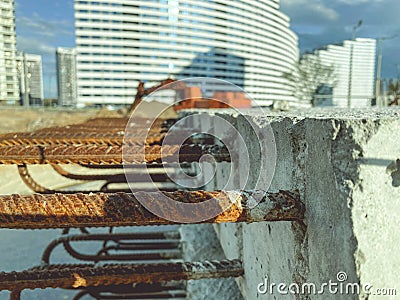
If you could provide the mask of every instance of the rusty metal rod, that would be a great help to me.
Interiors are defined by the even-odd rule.
[[[65,146],[70,145],[100,145],[120,146],[124,143],[134,145],[143,145],[160,144],[166,134],[159,134],[152,136],[135,137],[124,140],[123,136],[94,137],[87,136],[75,137],[70,137],[61,135],[57,137],[42,137],[10,139],[0,140],[0,147],[17,146],[57,146],[61,145]]]
[[[112,285],[104,287],[105,286],[93,287],[89,287],[85,290],[92,292],[105,292],[107,291],[115,293],[135,293],[139,294],[146,293],[152,293],[174,291],[186,292],[186,282],[182,281],[178,281],[155,283],[143,283],[132,285]]]
[[[122,183],[126,182],[126,177],[125,173],[110,174],[94,175],[89,175],[77,174],[71,173],[67,171],[62,167],[60,165],[52,164],[53,169],[58,173],[64,177],[69,179],[78,180],[91,181],[104,180],[110,183]],[[168,174],[164,173],[156,173],[147,175],[148,174],[134,174],[135,178],[135,182],[148,182],[150,177],[153,182],[165,182],[169,180]]]
[[[94,145],[60,145],[56,146],[12,146],[0,147],[0,164],[14,164],[18,165],[31,164],[68,164],[72,163],[81,164],[95,164],[110,165],[123,163],[122,150],[122,146]],[[208,154],[212,156],[218,161],[230,161],[230,157],[229,153],[225,147],[205,145],[188,145],[168,145],[162,146],[158,145],[150,146],[129,145],[124,148],[124,163],[129,164],[152,163],[157,163],[166,162],[170,163],[179,162],[194,162],[199,160],[203,155]]]
[[[154,121],[146,119],[135,119],[134,122],[128,123],[128,119],[116,118],[118,119],[96,120],[90,120],[85,123],[61,127],[52,127],[41,129],[31,132],[21,132],[0,134],[0,146],[25,145],[46,145],[69,144],[103,144],[118,145],[122,144],[126,129],[129,129],[129,139],[125,138],[125,142],[136,144],[142,143],[145,136],[147,143],[158,142],[162,139],[165,132],[173,123],[171,120],[156,120]]]
[[[161,260],[178,259],[182,258],[182,253],[178,248],[172,249],[162,249],[161,245],[158,249],[144,249],[144,251],[140,251],[131,247],[123,246],[119,247],[115,245],[106,247],[102,249],[99,253],[94,254],[90,254],[82,253],[73,248],[70,242],[64,242],[63,244],[65,249],[70,256],[76,259],[81,260],[94,262],[105,261],[138,261]],[[120,254],[107,254],[108,252],[114,250],[114,251],[121,250],[127,250],[132,253]]]
[[[21,292],[23,291],[16,289],[18,290],[12,290],[10,296],[10,300],[20,300],[21,298]]]
[[[88,145],[92,144],[99,145],[115,145],[130,144],[134,145],[153,144],[160,144],[167,134],[166,132],[162,131],[135,130],[125,137],[124,132],[83,132],[85,131],[73,132],[69,131],[63,132],[57,132],[51,131],[47,132],[15,133],[0,135],[0,146],[6,147],[9,146],[29,146],[36,145],[40,146],[73,145]],[[185,136],[189,132],[182,130],[169,132],[168,135],[169,141],[176,141],[176,144],[180,142],[181,136]],[[211,144],[206,140],[196,139],[200,141],[204,141],[204,144]]]
[[[44,195],[38,194],[27,196],[16,195],[0,196],[0,228],[34,229],[124,226],[163,225],[176,224],[171,221],[179,217],[182,223],[193,223],[193,218],[197,216],[203,216],[206,209],[212,213],[217,212],[217,216],[199,223],[246,222],[303,220],[304,212],[304,206],[301,202],[298,193],[282,191],[275,193],[268,193],[260,191],[254,192],[235,192],[217,191],[211,192],[201,191],[187,192],[179,191],[177,192],[138,192],[134,194],[119,193],[111,194],[98,193],[94,194],[64,194]],[[157,216],[150,212],[138,201],[137,197],[146,202],[147,207],[151,207],[153,211],[162,212],[169,220]],[[195,204],[207,201],[205,205],[189,205],[190,211],[178,209],[175,201],[187,204]],[[172,200],[168,202],[160,201],[160,196],[165,196]],[[254,208],[255,198],[251,195],[257,195],[259,203]]]
[[[85,194],[89,193],[98,192],[99,190],[61,190],[48,189],[37,182],[31,175],[27,166],[25,165],[19,165],[18,168],[19,174],[22,180],[33,192],[43,194],[54,194],[58,193],[62,194],[81,193]],[[117,180],[121,179],[125,179],[124,182],[126,182],[125,174],[123,174],[115,179],[110,175],[109,175],[111,179],[101,187],[100,191],[108,193],[117,192],[126,192],[128,193],[134,190],[139,191],[154,191],[151,185],[149,186],[136,187],[132,184],[130,188],[129,187],[123,188],[109,188],[109,185],[116,183],[122,183]],[[161,186],[159,190],[166,191],[175,191],[178,189],[175,187]],[[143,177],[135,174],[135,183],[140,181],[142,178],[142,182],[145,182]],[[150,178],[157,179],[157,176],[153,177],[151,173]],[[147,177],[148,182],[149,181],[149,177]]]
[[[217,278],[238,277],[243,275],[243,268],[240,260],[224,260],[220,261],[206,261],[202,262],[170,263],[146,264],[121,264],[97,266],[89,265],[52,265],[20,272],[0,273],[0,290],[17,290],[41,288],[78,288],[103,285],[110,285],[140,283],[153,283],[166,282],[178,280],[195,280],[207,278]]]
[[[108,117],[105,118],[93,118],[88,120],[83,124],[87,124],[90,125],[94,124],[97,126],[101,125],[110,126],[115,126],[123,124],[128,124],[130,120],[129,118],[119,117],[112,118]],[[151,125],[152,123],[157,125],[160,124],[164,126],[170,126],[176,122],[176,119],[172,119],[158,118],[154,120],[152,119],[135,117],[135,118],[130,121],[132,122],[135,127],[140,126],[146,125],[147,127]]]
[[[168,299],[187,300],[186,285],[180,282],[176,283],[170,283],[144,284],[135,285],[135,288],[131,285],[104,286],[96,287],[89,287],[77,294],[72,300],[78,300],[83,299],[84,296],[90,296],[96,299],[102,300],[111,299],[150,299]]]
[[[46,194],[50,194],[54,193],[54,191],[45,187],[41,185],[33,179],[29,171],[28,167],[24,164],[25,165],[18,165],[18,170],[20,177],[27,187],[31,189],[33,191],[37,193]]]
[[[77,139],[86,137],[87,138],[115,138],[124,136],[124,131],[116,131],[104,129],[101,131],[92,130],[90,127],[86,130],[79,129],[59,131],[61,130],[53,130],[46,132],[36,132],[38,131],[31,132],[9,133],[0,135],[0,142],[11,140],[35,139],[52,138],[56,139],[69,138],[75,138]],[[129,135],[132,137],[153,137],[158,136],[163,133],[161,129],[154,130],[154,129],[136,129]]]
[[[134,234],[91,234],[67,235],[52,241],[45,250],[42,255],[42,264],[50,264],[50,255],[57,246],[62,244],[69,255],[76,259],[94,262],[103,261],[113,261],[156,260],[177,258],[181,258],[180,243],[180,239],[167,239],[165,233],[161,239],[151,239],[146,236],[146,239],[134,239],[138,235]],[[86,242],[98,241],[103,242],[103,246],[100,250],[93,254],[85,254],[78,251],[72,246],[72,242]],[[117,251],[130,251],[129,253],[119,254],[109,254],[110,250]],[[139,235],[140,238],[144,237]],[[175,233],[179,235],[177,231]]]

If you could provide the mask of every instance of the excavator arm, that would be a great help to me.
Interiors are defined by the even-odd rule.
[[[140,81],[137,89],[137,93],[134,101],[130,107],[128,113],[131,114],[137,107],[142,101],[144,97],[152,93],[158,89],[162,87],[171,83],[176,82],[176,80],[168,78],[168,79],[161,81],[159,84],[147,89],[144,88],[144,82]]]

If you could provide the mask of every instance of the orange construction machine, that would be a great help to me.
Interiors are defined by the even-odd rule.
[[[174,85],[173,89],[180,93],[179,98],[184,99],[174,106],[174,110],[176,111],[184,109],[199,108],[207,109],[228,108],[251,108],[251,100],[247,98],[244,92],[237,91],[233,92],[229,91],[222,91],[214,92],[212,98],[207,98],[203,97],[200,87],[194,86],[187,86],[184,82],[180,82],[172,79],[166,79],[159,84],[145,90],[143,81],[139,83],[135,100],[131,106],[129,112],[132,112],[141,102],[144,96],[148,95],[160,88],[166,85],[174,82],[178,82],[178,84]]]

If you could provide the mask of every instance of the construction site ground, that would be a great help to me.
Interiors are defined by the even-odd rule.
[[[122,116],[123,111],[100,109],[83,109],[79,110],[65,109],[50,109],[36,108],[32,109],[14,108],[0,108],[0,133],[30,131],[53,126],[62,126],[84,122],[88,119],[96,117],[113,117]],[[0,229],[0,251],[1,255],[0,266],[0,272],[19,271],[40,265],[42,252],[51,241],[60,236],[62,230],[18,230]],[[11,165],[1,165],[0,170],[0,195],[11,194],[28,194],[32,193],[22,181],[18,173],[17,166]],[[30,166],[30,170],[34,178],[43,185],[49,188],[67,188],[71,184],[71,180],[64,178],[47,165]],[[44,291],[38,290],[25,290],[22,294],[22,299],[38,300],[45,298],[49,300],[70,299],[75,295],[76,291],[48,289]],[[52,257],[56,263],[72,262],[60,246]],[[151,115],[154,105],[161,106],[167,106],[161,103],[145,105],[140,113],[141,117]],[[9,293],[3,290],[0,294],[0,300],[8,299]],[[70,171],[79,171],[79,166],[65,166]],[[92,231],[106,232],[108,229],[98,229]],[[170,112],[169,116],[174,118],[174,113]]]

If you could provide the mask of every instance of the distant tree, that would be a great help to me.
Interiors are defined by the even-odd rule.
[[[395,79],[391,79],[390,81],[389,79],[387,94],[389,98],[389,106],[396,105],[400,105],[400,83],[398,79],[394,80]]]
[[[310,103],[314,106],[318,105],[316,98],[314,98],[315,93],[323,86],[327,86],[334,87],[336,84],[336,80],[335,69],[333,65],[327,65],[322,63],[318,56],[311,54],[305,54],[294,66],[292,72],[283,74],[283,77],[289,80],[292,84],[294,88],[293,96],[303,103]]]

